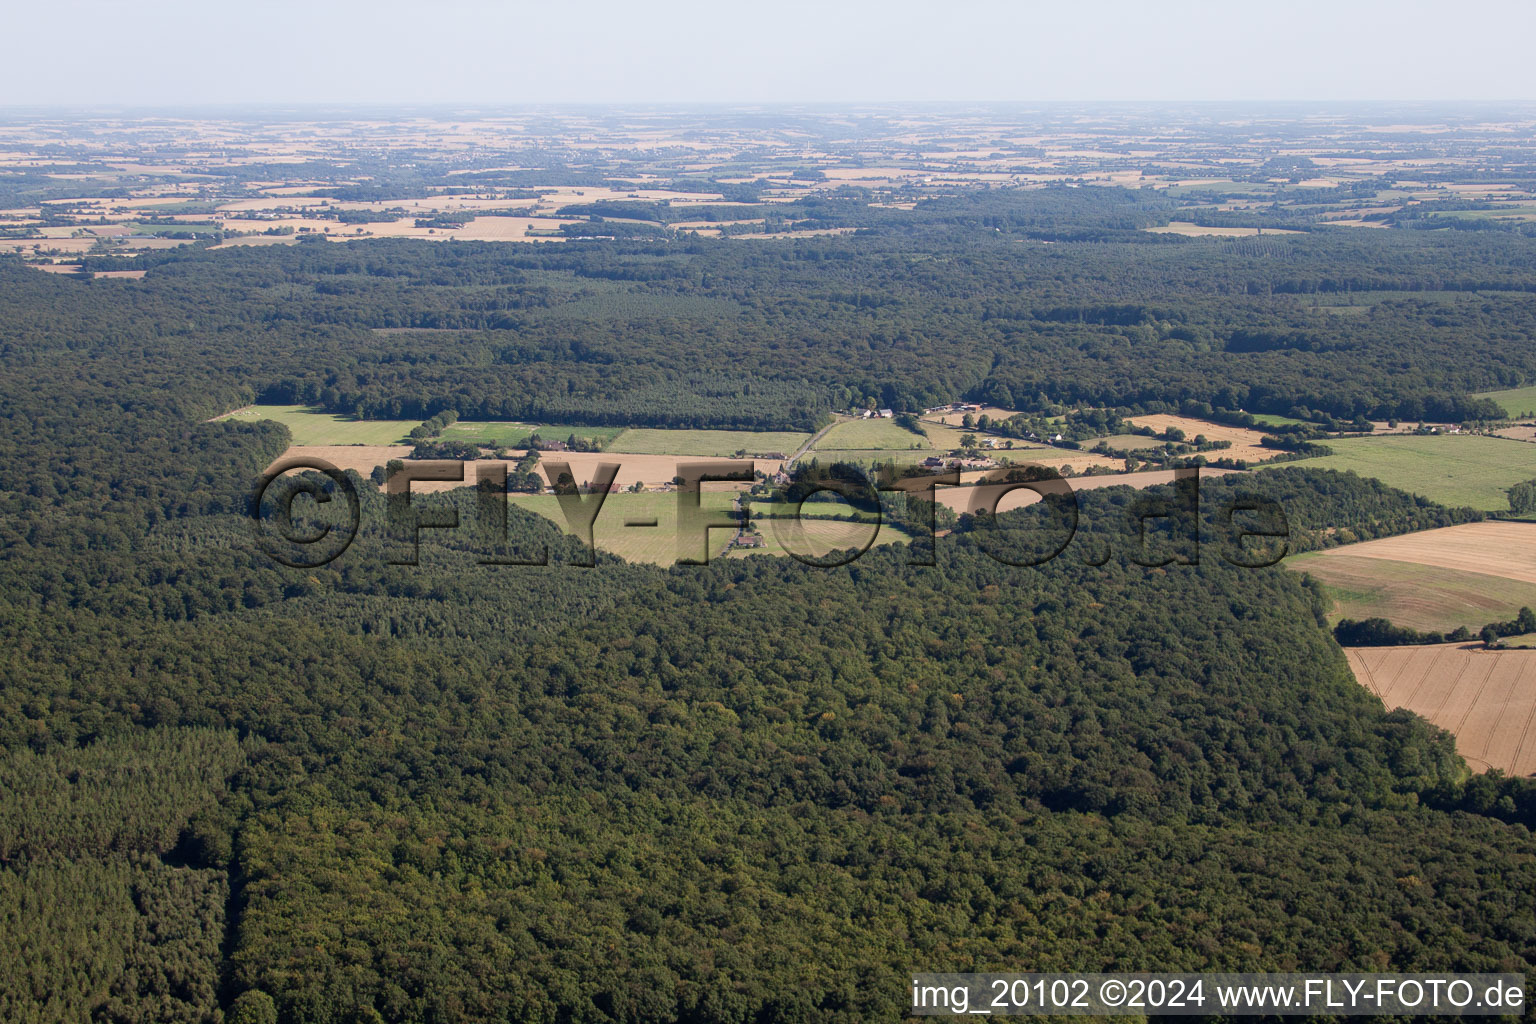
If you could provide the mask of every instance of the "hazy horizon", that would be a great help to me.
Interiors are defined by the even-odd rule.
[[[1536,101],[1524,51],[1536,8],[1507,0],[1482,4],[1476,17],[1448,16],[1444,6],[1416,0],[1390,5],[1299,0],[1283,10],[1241,10],[1204,0],[1175,0],[1156,6],[1109,0],[1088,15],[1054,4],[955,3],[940,10],[904,0],[831,6],[791,0],[764,14],[689,1],[648,8],[600,2],[577,12],[549,5],[452,0],[426,8],[398,2],[302,4],[281,0],[250,13],[175,0],[129,5],[106,0],[65,0],[11,11],[13,73],[0,109],[303,107],[476,107],[609,105],[1023,103],[1448,103],[1485,106]]]

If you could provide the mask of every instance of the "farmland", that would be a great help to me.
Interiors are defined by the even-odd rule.
[[[738,450],[748,454],[777,453],[790,455],[812,437],[809,433],[631,428],[621,432],[605,446],[605,451],[612,453],[712,457],[733,456]]]
[[[1413,533],[1294,556],[1285,563],[1294,570],[1307,572],[1321,582],[1332,600],[1331,619],[1383,617],[1398,626],[1445,633],[1461,625],[1475,631],[1488,622],[1511,620],[1522,606],[1536,606],[1536,527],[1520,523],[1487,521]]]
[[[1490,511],[1508,510],[1507,487],[1536,477],[1536,445],[1487,436],[1434,434],[1329,439],[1326,443],[1336,454],[1302,461],[1303,466],[1354,472],[1444,504]]]
[[[750,557],[756,555],[787,555],[791,552],[802,557],[821,558],[832,552],[852,548],[859,549],[910,540],[910,534],[888,523],[875,525],[805,515],[798,519],[784,518],[763,518],[755,521],[765,543],[763,547],[752,549],[736,549],[730,552],[731,557]]]
[[[670,485],[678,474],[678,463],[689,461],[690,457],[643,455],[612,455],[605,453],[552,452],[540,462],[540,469],[548,480],[551,464],[557,462],[569,465],[578,485],[584,488],[595,475],[598,465],[606,463],[619,465],[614,485],[624,491],[636,484],[652,489]],[[343,470],[351,469],[366,477],[376,466],[383,466],[393,459],[405,459],[413,449],[400,445],[334,445],[330,446],[292,446],[273,462],[298,457],[321,459]],[[741,470],[769,474],[776,472],[782,464],[773,460],[732,460]],[[465,463],[465,486],[472,485],[480,465],[509,465],[505,460],[487,459]],[[424,492],[451,489],[461,484],[439,481],[422,481],[413,484],[413,489]]]
[[[1230,441],[1232,447],[1210,453],[1212,457],[1225,457],[1252,463],[1274,458],[1278,454],[1276,450],[1263,447],[1259,444],[1264,435],[1262,431],[1212,422],[1178,415],[1153,414],[1138,416],[1127,422],[1135,426],[1150,427],[1159,435],[1171,428],[1184,432],[1186,443],[1193,443],[1197,436],[1203,435],[1210,441]]]
[[[1459,626],[1475,631],[1488,622],[1511,620],[1522,606],[1536,605],[1536,586],[1495,576],[1403,561],[1355,557],[1344,548],[1293,556],[1285,562],[1291,569],[1307,572],[1322,583],[1331,600],[1329,620],[1383,618],[1398,626],[1433,632],[1448,632]]]
[[[1536,386],[1527,386],[1522,388],[1482,393],[1478,397],[1490,399],[1500,405],[1510,417],[1524,417],[1536,414]]]
[[[1536,650],[1489,651],[1476,644],[1444,644],[1406,647],[1350,648],[1345,653],[1357,680],[1391,708],[1404,707],[1455,734],[1459,751],[1474,770],[1500,769],[1511,775],[1536,774]]]
[[[819,453],[826,451],[854,451],[928,449],[933,446],[928,439],[905,429],[891,419],[881,418],[851,420],[836,424],[819,439],[814,450]]]
[[[592,526],[595,547],[631,561],[665,566],[674,564],[679,558],[677,515],[679,495],[675,493],[609,494]],[[519,495],[508,497],[512,503],[546,518],[569,533],[569,526],[556,497],[552,495]],[[732,507],[734,492],[704,490],[700,505],[706,510],[724,512]],[[709,534],[709,554],[713,559],[723,554],[733,531],[729,529],[710,529]]]
[[[442,438],[466,441],[477,441],[509,448],[523,448],[530,435],[536,433],[544,441],[566,441],[570,436],[595,441],[604,447],[624,430],[619,427],[604,427],[523,423],[499,421],[457,421],[443,429]]]
[[[359,420],[351,416],[331,413],[299,405],[252,405],[219,418],[246,421],[273,420],[288,427],[295,445],[313,446],[328,445],[392,445],[400,442],[420,421],[374,420]]]
[[[1009,484],[976,483],[992,474],[988,472],[962,473],[962,480],[967,486],[935,488],[935,498],[956,512],[965,513],[978,507],[1001,513],[1039,501],[1038,493],[1026,487]],[[1074,491],[1092,490],[1107,487],[1125,486],[1137,489],[1163,485],[1173,482],[1175,475],[1173,470],[1154,470],[1122,474],[1108,474],[1071,478],[1069,484]],[[1202,480],[1238,471],[1203,468],[1198,472]]]

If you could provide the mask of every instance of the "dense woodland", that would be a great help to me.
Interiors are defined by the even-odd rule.
[[[1355,477],[1296,468],[1207,482],[1196,513],[1172,490],[1082,492],[1072,540],[1053,560],[1016,566],[1063,527],[1059,508],[959,520],[927,568],[893,545],[831,570],[765,556],[663,570],[590,555],[544,520],[511,508],[502,547],[548,566],[484,565],[473,493],[418,500],[461,509],[461,529],[423,531],[419,565],[393,565],[376,483],[356,478],[365,527],[349,551],[321,569],[285,569],[260,552],[245,512],[254,478],[289,442],[280,425],[204,421],[260,395],[405,417],[547,414],[553,420],[802,427],[847,401],[994,396],[1200,399],[1232,408],[1452,409],[1471,388],[1523,382],[1536,369],[1523,290],[1536,283],[1520,238],[1472,233],[1359,241],[1318,232],[1262,250],[1135,240],[1109,210],[1102,240],[1042,246],[1031,235],[1069,217],[1040,198],[942,205],[926,225],[751,249],[730,242],[564,243],[543,248],[373,243],[166,255],[142,282],[60,279],[0,261],[0,1018],[22,1022],[868,1021],[900,1016],[910,969],[1531,970],[1536,963],[1536,800],[1525,782],[1469,775],[1449,736],[1355,685],[1308,581],[1279,568],[1242,568],[1230,507],[1273,501],[1285,512],[1292,550],[1443,524],[1467,517]],[[1309,310],[1303,295],[1349,287],[1412,292],[1343,318]],[[1254,344],[1283,323],[1314,341]],[[378,334],[388,326],[473,328],[450,333]]]

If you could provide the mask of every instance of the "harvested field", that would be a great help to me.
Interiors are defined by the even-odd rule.
[[[609,453],[647,454],[714,457],[729,456],[741,449],[752,455],[772,452],[790,455],[813,436],[807,433],[629,428],[619,435],[604,448]]]
[[[1263,230],[1253,227],[1208,227],[1186,222],[1172,221],[1165,226],[1154,227],[1143,229],[1151,233],[1166,233],[1190,236],[1239,237],[1255,236],[1264,233],[1275,235],[1292,235],[1301,233],[1291,230],[1268,228]]]
[[[1496,576],[1529,584],[1536,589],[1536,524],[1504,521],[1485,521],[1405,534],[1316,553],[1320,559],[1343,556],[1403,561],[1472,573]]]
[[[1136,416],[1134,421],[1126,421],[1137,426],[1151,427],[1158,435],[1172,427],[1185,432],[1185,443],[1192,443],[1196,436],[1203,435],[1210,441],[1224,440],[1232,442],[1231,448],[1206,453],[1208,458],[1232,458],[1252,463],[1274,458],[1280,453],[1276,450],[1262,447],[1259,443],[1264,435],[1263,431],[1216,423],[1182,416],[1163,414]]]
[[[1027,488],[1011,484],[979,484],[981,485],[937,488],[935,493],[939,502],[958,512],[964,513],[976,508],[989,507],[997,501],[996,512],[1004,512],[1040,501],[1037,493]],[[1126,486],[1139,489],[1168,484],[1175,478],[1171,469],[1124,474],[1110,474],[1068,478],[1068,484],[1076,491],[1118,486]],[[1200,474],[1202,480],[1240,471],[1202,468]],[[962,480],[970,485],[989,473],[962,474]]]
[[[1385,618],[1399,626],[1443,633],[1462,625],[1475,632],[1488,622],[1512,620],[1522,606],[1536,606],[1536,524],[1489,521],[1409,534],[1294,556],[1285,563],[1292,569],[1307,572],[1322,582],[1333,602],[1332,618]]]
[[[1322,583],[1330,599],[1329,620],[1383,618],[1400,627],[1444,633],[1461,626],[1475,632],[1488,622],[1512,620],[1522,606],[1536,606],[1536,586],[1495,576],[1393,560],[1352,556],[1353,546],[1322,552],[1311,552],[1286,559],[1287,568],[1308,573]]]
[[[1388,708],[1404,707],[1456,735],[1458,750],[1474,770],[1500,769],[1511,775],[1527,776],[1536,773],[1536,651],[1520,650],[1490,651],[1475,643],[1346,649],[1346,655],[1357,680],[1380,698]]]

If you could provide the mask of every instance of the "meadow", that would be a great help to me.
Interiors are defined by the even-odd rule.
[[[904,543],[911,540],[911,535],[890,523],[882,523],[877,527],[872,524],[807,516],[795,519],[760,519],[755,521],[765,541],[764,546],[751,549],[735,548],[729,553],[731,557],[747,557],[755,555],[789,555],[792,551],[802,557],[820,559],[833,552],[850,548],[863,549],[891,543]]]
[[[1520,388],[1481,393],[1477,397],[1490,399],[1500,405],[1511,418],[1521,418],[1536,414],[1536,386],[1528,386]]]
[[[258,404],[239,409],[218,418],[248,421],[272,420],[287,426],[292,436],[292,444],[304,446],[347,445],[391,445],[402,443],[410,430],[419,425],[420,421],[386,420],[359,420],[349,415],[335,414],[301,405],[262,405]]]
[[[1536,478],[1536,445],[1496,437],[1444,434],[1440,435],[1406,435],[1329,439],[1326,443],[1335,455],[1284,464],[1353,472],[1447,505],[1470,507],[1486,511],[1508,510],[1507,489],[1514,484]]]
[[[928,438],[911,432],[900,426],[893,419],[873,418],[867,419],[853,419],[834,425],[818,440],[814,451],[832,450],[841,451],[931,449],[933,445]]]
[[[606,450],[611,441],[625,431],[623,427],[606,427],[485,421],[459,421],[448,426],[442,433],[443,438],[465,441],[479,441],[508,448],[523,448],[530,434],[537,433],[543,441],[566,441],[573,435],[578,438],[597,441]]]

